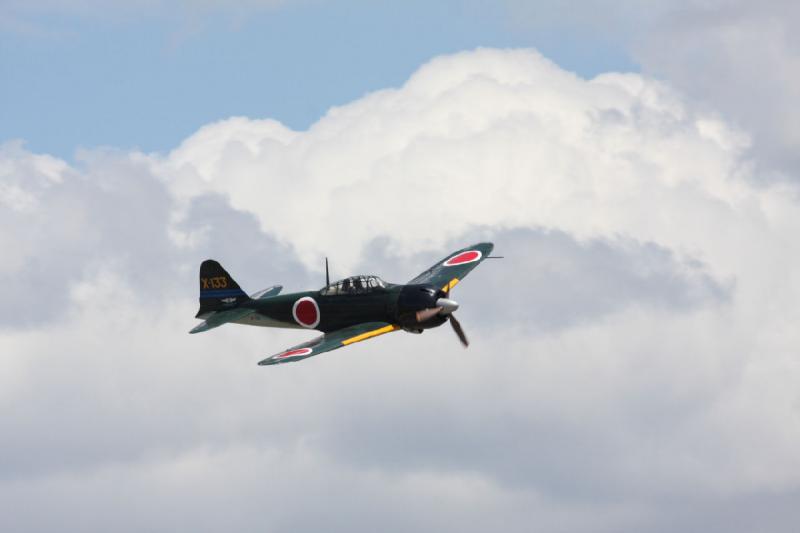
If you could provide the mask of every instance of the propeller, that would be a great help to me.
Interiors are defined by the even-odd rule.
[[[416,318],[417,322],[424,322],[432,318],[441,312],[444,309],[441,307],[435,307],[433,308],[429,308],[421,310],[416,312]]]
[[[464,347],[468,347],[469,342],[460,324],[452,313],[449,317],[449,321],[451,326],[461,342]]]
[[[449,291],[441,298],[437,299],[435,307],[421,310],[416,313],[416,318],[418,322],[424,322],[438,315],[447,317],[451,326],[462,344],[465,348],[470,344],[460,324],[453,314],[455,310],[459,309],[459,304],[453,300],[449,299]]]

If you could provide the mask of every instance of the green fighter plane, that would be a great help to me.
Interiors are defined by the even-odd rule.
[[[449,322],[464,347],[468,345],[467,338],[453,313],[460,306],[449,297],[453,287],[490,254],[493,248],[493,243],[480,243],[454,252],[405,284],[390,284],[373,275],[353,276],[333,283],[329,281],[326,259],[326,286],[320,290],[280,295],[281,286],[275,286],[248,296],[219,263],[213,260],[205,260],[200,266],[200,308],[196,317],[205,321],[189,332],[194,333],[206,331],[226,323],[234,323],[270,327],[316,329],[324,334],[263,360],[258,365],[270,365],[300,360],[400,329],[416,334]]]

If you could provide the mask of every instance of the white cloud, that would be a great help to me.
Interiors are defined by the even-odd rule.
[[[666,78],[709,108],[718,110],[753,133],[754,154],[767,169],[782,174],[784,179],[796,180],[800,171],[800,158],[797,154],[800,147],[800,119],[795,102],[800,90],[800,41],[795,30],[800,14],[800,7],[796,2],[777,0],[755,4],[743,1],[723,2],[692,2],[661,20],[652,32],[638,42],[638,55],[647,70]]]
[[[720,522],[720,502],[736,501],[731,531],[747,531],[747,517],[770,513],[774,531],[793,531],[792,506],[762,503],[771,494],[789,501],[800,485],[797,346],[800,214],[795,187],[759,185],[747,153],[747,137],[718,117],[700,113],[667,86],[637,75],[609,74],[583,81],[531,51],[480,50],[433,59],[400,88],[381,91],[331,111],[307,131],[296,133],[273,121],[238,118],[207,125],[166,156],[87,151],[75,167],[11,144],[0,150],[0,190],[5,192],[0,240],[18,253],[3,263],[5,277],[16,281],[4,294],[7,312],[0,316],[0,433],[0,512],[16,530],[105,529],[124,517],[132,529],[319,529],[319,524],[386,529],[529,530],[532,521],[557,531],[669,531],[676,506],[693,508],[682,529]],[[248,291],[282,281],[296,289],[321,285],[321,257],[329,255],[339,276],[363,268],[402,283],[455,246],[490,237],[507,259],[483,265],[455,290],[472,346],[464,352],[448,330],[391,335],[293,365],[267,369],[254,366],[260,358],[301,340],[297,332],[228,326],[204,335],[187,336],[195,309],[197,264],[209,255],[220,260]]]
[[[570,4],[567,10],[563,2],[506,0],[504,4],[510,25],[518,30],[537,33],[559,32],[575,41],[611,46],[634,57],[646,74],[666,79],[670,85],[690,96],[686,104],[722,113],[727,121],[744,127],[753,137],[751,157],[764,169],[755,177],[761,180],[796,179],[800,173],[800,119],[795,102],[800,89],[800,38],[795,30],[800,17],[800,4],[791,0],[769,0],[758,2],[743,0],[685,0],[657,3],[645,0],[587,0]]]
[[[189,197],[209,190],[230,196],[233,206],[257,214],[263,226],[294,245],[309,264],[316,264],[324,252],[319,243],[337,242],[337,258],[352,266],[363,243],[376,235],[390,235],[404,249],[418,250],[437,246],[477,225],[559,228],[581,238],[621,233],[686,252],[724,253],[695,217],[727,217],[733,225],[753,196],[742,176],[748,168],[738,156],[743,136],[708,116],[694,116],[666,86],[634,75],[606,74],[588,82],[565,72],[533,52],[482,50],[435,60],[419,69],[403,88],[379,92],[331,111],[307,132],[295,136],[269,121],[257,122],[235,119],[206,127],[175,150],[159,170],[180,197]],[[686,200],[697,203],[689,219],[682,214]],[[720,256],[712,265],[724,270],[729,258]]]

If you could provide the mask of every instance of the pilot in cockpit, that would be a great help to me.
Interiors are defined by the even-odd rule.
[[[351,281],[350,279],[344,279],[342,283],[342,293],[347,294],[352,292]]]

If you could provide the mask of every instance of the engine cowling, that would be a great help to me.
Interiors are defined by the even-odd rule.
[[[437,300],[446,294],[438,288],[429,284],[407,285],[400,292],[397,303],[397,313],[396,320],[403,328],[416,330],[436,327],[447,321],[447,317],[436,313],[426,312],[437,307]]]

